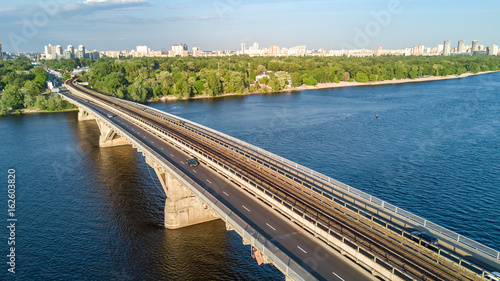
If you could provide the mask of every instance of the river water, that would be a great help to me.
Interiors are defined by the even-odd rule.
[[[154,107],[200,123],[258,146],[355,187],[496,249],[500,249],[500,141],[500,72],[461,79],[411,84],[345,88],[179,102],[149,104]],[[284,279],[272,265],[258,266],[250,256],[250,247],[242,245],[240,237],[233,232],[226,232],[224,222],[216,221],[169,232],[162,227],[164,196],[153,172],[132,147],[98,148],[98,127],[92,121],[78,122],[76,112],[11,116],[0,118],[1,172],[6,180],[8,168],[16,169],[16,275],[7,272],[8,229],[0,227],[2,265],[1,280],[227,280]],[[4,224],[7,225],[7,184],[5,180],[4,204]]]

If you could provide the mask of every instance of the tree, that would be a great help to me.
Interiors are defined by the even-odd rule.
[[[64,75],[63,73],[63,80],[67,80],[71,79],[71,75],[69,73],[65,73]]]
[[[303,80],[304,84],[308,85],[312,85],[313,86],[317,85],[317,81],[314,77],[310,76],[307,77]]]
[[[222,85],[220,80],[215,73],[213,73],[213,72],[209,74],[207,78],[207,86],[209,95],[213,96],[217,96],[221,94],[222,92]]]
[[[9,108],[16,109],[22,107],[23,104],[24,96],[21,91],[19,87],[17,86],[8,85],[5,89],[2,96],[3,104],[7,107],[11,107]]]
[[[47,103],[45,97],[41,96],[37,96],[35,100],[35,102],[33,107],[39,110],[45,110],[47,105]]]
[[[368,77],[365,73],[359,72],[356,75],[356,81],[359,82],[363,82],[361,83],[367,82],[369,81]]]
[[[377,81],[377,75],[373,74],[370,74],[369,79],[371,81]]]

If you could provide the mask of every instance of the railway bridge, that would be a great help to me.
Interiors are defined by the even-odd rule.
[[[59,95],[79,107],[78,120],[95,120],[101,132],[99,143],[101,147],[131,145],[144,155],[145,160],[155,171],[167,197],[165,204],[165,228],[175,229],[216,219],[225,220],[227,230],[235,231],[243,238],[243,243],[251,245],[251,253],[258,263],[271,263],[291,280],[486,280],[491,271],[500,271],[500,256],[499,252],[417,216],[384,201],[286,159],[214,130],[176,116],[136,103],[106,96],[77,85],[74,80],[68,80]],[[416,230],[431,233],[439,238],[439,245],[430,245],[410,234]],[[186,159],[196,158],[200,165],[189,165]]]

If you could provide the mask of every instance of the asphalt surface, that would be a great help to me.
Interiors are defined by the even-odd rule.
[[[196,167],[190,167],[185,160],[192,157],[161,139],[118,115],[102,108],[91,101],[86,102],[81,98],[72,94],[68,91],[61,92],[100,113],[105,117],[131,135],[142,141],[145,147],[159,154],[216,197],[241,218],[293,259],[320,280],[364,280],[373,279],[372,275],[360,267],[351,262],[327,245],[304,230],[276,211],[261,202],[253,196],[219,175],[202,163]],[[113,118],[108,118],[108,113],[114,114]]]

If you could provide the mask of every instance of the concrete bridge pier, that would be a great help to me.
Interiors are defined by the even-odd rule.
[[[209,221],[220,218],[210,208],[191,192],[170,173],[158,164],[152,159],[146,157],[146,163],[153,167],[158,177],[167,196],[165,204],[165,227],[169,229],[176,229]]]
[[[130,145],[130,143],[124,138],[117,134],[117,132],[100,119],[91,114],[83,108],[79,107],[78,117],[78,121],[82,121],[95,120],[98,126],[100,131],[99,146],[102,147],[110,147],[126,145]]]
[[[100,131],[99,144],[100,147],[110,147],[126,145],[130,145],[130,143],[124,138],[117,134],[117,133],[114,129],[110,127],[104,122],[99,119],[95,119],[98,125]]]
[[[94,120],[97,119],[83,108],[79,107],[78,117],[78,121],[83,121]]]

